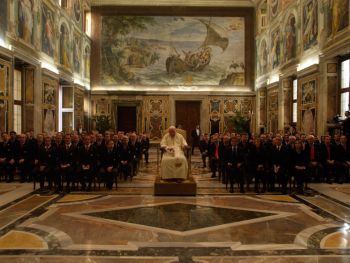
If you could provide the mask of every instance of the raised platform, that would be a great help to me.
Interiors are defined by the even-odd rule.
[[[154,186],[154,195],[157,196],[195,196],[197,192],[197,185],[193,178],[194,177],[189,177],[189,179],[179,183],[179,182],[174,181],[162,180],[159,175],[158,177],[157,175]]]

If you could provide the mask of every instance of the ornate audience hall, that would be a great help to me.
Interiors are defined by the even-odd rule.
[[[348,0],[76,0],[0,0],[0,263],[176,263],[268,263],[350,263],[350,112],[350,4]]]

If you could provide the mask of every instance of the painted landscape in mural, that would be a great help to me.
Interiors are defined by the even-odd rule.
[[[0,3],[0,38],[4,39],[6,30],[7,30],[7,0],[1,0]]]
[[[244,18],[238,17],[162,17],[156,16],[152,17],[132,16],[107,16],[102,18],[102,43],[101,47],[102,77],[102,85],[181,85],[186,86],[203,85],[240,86],[245,85],[245,31]]]

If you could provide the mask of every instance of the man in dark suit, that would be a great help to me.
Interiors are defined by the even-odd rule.
[[[135,176],[138,170],[139,164],[139,162],[141,158],[141,143],[137,141],[137,137],[136,133],[132,133],[130,136],[129,145],[129,147],[132,152],[132,170],[133,176]]]
[[[200,127],[198,124],[195,129],[191,132],[192,142],[192,154],[193,156],[195,147],[199,147],[199,142],[201,133],[200,128]]]
[[[286,173],[288,156],[287,147],[282,144],[282,140],[281,136],[276,136],[274,139],[274,145],[271,150],[271,159],[270,157],[271,172],[268,181],[268,185],[269,191],[275,191],[275,182],[276,178],[277,180],[282,186],[281,192],[284,194],[286,193],[287,179],[287,175]]]
[[[9,141],[9,135],[6,133],[2,133],[2,141],[0,144],[0,175],[5,177],[4,178],[8,181],[6,182],[12,182],[13,180],[13,176],[15,165],[14,154],[13,149]]]
[[[244,165],[244,159],[242,150],[239,144],[238,138],[236,136],[232,136],[234,137],[231,137],[231,144],[230,146],[225,153],[225,162],[227,166],[227,173],[228,179],[230,183],[230,192],[233,193],[233,188],[235,180],[240,186],[240,193],[244,193],[245,192],[244,188],[244,184],[245,180],[244,175],[242,172],[242,169]]]
[[[31,164],[31,158],[33,157],[33,153],[32,152],[33,148],[30,147],[29,143],[26,139],[26,135],[24,134],[20,134],[19,137],[19,142],[16,147],[15,149],[14,156],[16,162],[16,166],[19,171],[20,176],[20,180],[21,182],[25,182],[28,177],[28,181],[30,181],[30,179],[31,173],[33,168]]]
[[[129,140],[127,136],[123,136],[122,141],[122,143],[118,150],[118,160],[119,164],[118,166],[119,168],[121,173],[124,174],[124,179],[126,180],[128,176],[132,176],[131,172],[132,166],[133,153],[132,152],[128,144],[128,140]]]
[[[244,161],[244,167],[242,167],[242,172],[244,173],[244,177],[246,180],[246,182],[248,190],[249,190],[250,183],[251,183],[254,176],[255,171],[253,170],[253,166],[251,162],[248,157],[249,156],[253,146],[252,145],[249,141],[249,138],[247,133],[242,133],[241,136],[241,141],[239,142],[239,146],[241,150],[241,153],[243,157]]]
[[[204,134],[199,143],[199,148],[200,150],[203,163],[203,168],[206,168],[206,160],[209,156],[209,151],[208,153],[209,147],[209,141],[208,134]]]
[[[56,135],[52,144],[56,147],[57,150],[58,148],[59,147],[64,144],[63,137],[63,136],[62,132],[58,132]]]
[[[95,175],[96,170],[96,158],[97,158],[95,149],[93,145],[91,144],[91,140],[90,135],[86,135],[84,138],[83,146],[79,149],[78,154],[78,164],[77,172],[79,175],[82,188],[83,192],[86,188],[86,183],[88,183],[88,187],[87,190],[90,191],[92,182]]]
[[[149,152],[150,142],[148,136],[145,134],[142,135],[141,144],[142,153],[144,156],[146,164],[150,163],[149,162]]]
[[[96,156],[96,170],[100,173],[98,174],[102,174],[103,166],[103,164],[102,164],[105,151],[106,151],[106,146],[107,144],[105,143],[103,135],[101,133],[97,133],[99,134],[96,134],[96,140],[93,144],[95,150]]]
[[[347,139],[345,135],[340,136],[340,143],[337,147],[337,155],[336,153],[337,159],[337,173],[336,182],[341,184],[345,181],[348,180],[348,171],[350,167],[350,150],[347,143]]]
[[[251,169],[253,173],[253,175],[255,179],[255,192],[258,193],[260,192],[260,183],[262,183],[262,188],[261,192],[264,193],[266,190],[266,180],[267,160],[268,156],[266,149],[259,138],[256,138],[251,146],[250,150],[248,154],[248,165],[252,167]]]
[[[39,149],[38,160],[38,164],[39,170],[38,170],[40,181],[40,189],[43,190],[45,181],[45,178],[48,182],[48,186],[51,191],[52,187],[52,178],[57,168],[57,151],[56,147],[52,143],[52,139],[48,136],[44,138],[44,144],[41,145]]]
[[[107,145],[107,147],[105,150],[102,161],[102,173],[104,176],[104,180],[106,184],[107,189],[111,190],[113,186],[113,181],[115,178],[116,187],[117,189],[117,180],[118,170],[117,166],[118,166],[117,154],[115,144],[113,140],[110,140]]]
[[[220,174],[220,163],[219,148],[220,144],[218,138],[218,134],[213,134],[212,137],[211,143],[209,147],[209,153],[211,165],[212,175],[211,177],[214,178],[216,177],[216,172],[219,172]]]
[[[72,135],[71,138],[72,144],[76,149],[81,147],[83,144],[80,137],[80,136],[76,133]]]
[[[320,155],[320,145],[315,142],[315,137],[312,135],[308,135],[307,138],[307,143],[304,150],[309,157],[308,172],[309,179],[310,181],[312,177],[316,182],[320,182],[320,172],[321,168]]]
[[[227,150],[230,148],[230,139],[229,135],[224,135],[222,139],[222,141],[220,141],[219,148],[219,160],[220,164],[219,171],[219,181],[221,178],[222,183],[225,184],[227,183],[227,171],[226,167],[227,165],[227,161],[225,158]]]
[[[321,144],[320,149],[320,160],[322,164],[323,170],[323,176],[327,183],[332,183],[332,178],[333,180],[335,175],[336,177],[336,162],[337,158],[336,153],[337,155],[337,150],[335,145],[331,143],[331,137],[328,135],[324,137],[324,143]]]
[[[67,133],[64,137],[64,145],[61,145],[58,149],[58,154],[59,174],[55,175],[55,179],[56,191],[62,191],[63,189],[63,182],[66,181],[66,190],[69,194],[70,190],[70,183],[75,180],[74,179],[76,167],[76,163],[77,159],[76,158],[77,150],[78,148],[71,141],[71,135]]]

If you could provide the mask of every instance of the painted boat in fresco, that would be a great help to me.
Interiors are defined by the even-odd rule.
[[[189,71],[202,71],[208,64],[209,66],[212,56],[212,50],[210,46],[216,46],[221,48],[224,52],[228,46],[229,42],[225,29],[218,25],[209,21],[199,19],[199,21],[205,25],[207,29],[207,34],[203,44],[199,47],[197,51],[183,51],[184,57],[182,58],[180,54],[174,48],[175,54],[170,55],[166,60],[166,69],[168,74],[175,73],[181,73]]]

